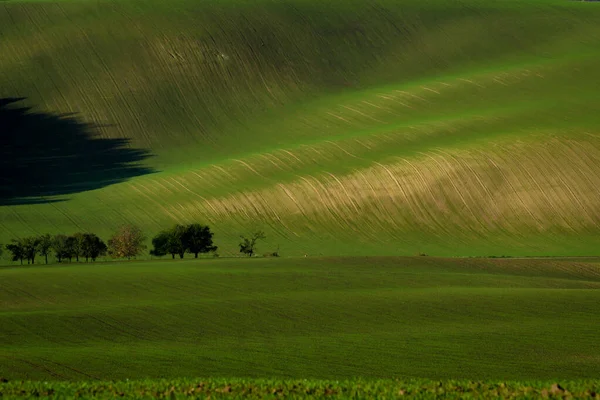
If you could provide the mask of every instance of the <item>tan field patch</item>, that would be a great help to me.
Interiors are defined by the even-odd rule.
[[[306,176],[287,184],[279,184],[268,189],[187,203],[186,207],[202,211],[215,219],[267,220],[276,223],[292,218],[301,218],[313,225],[352,229],[356,221],[363,221],[375,231],[383,227],[389,230],[406,229],[415,227],[450,232],[458,230],[475,234],[487,234],[500,230],[514,232],[529,230],[541,232],[559,228],[575,231],[600,226],[600,143],[555,138],[542,143],[505,144],[497,146],[489,153],[472,150],[429,152],[414,160],[401,159],[386,165],[378,163],[372,167],[343,176],[327,173],[318,177]]]

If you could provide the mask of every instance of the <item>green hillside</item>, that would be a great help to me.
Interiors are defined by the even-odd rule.
[[[9,380],[112,380],[190,377],[230,377],[343,379],[354,378],[409,378],[485,380],[536,380],[595,379],[600,366],[598,334],[600,305],[600,260],[517,260],[353,257],[349,258],[200,260],[37,267],[0,268],[0,376]]]
[[[26,98],[5,106],[5,111],[21,105],[32,107],[27,133],[14,129],[21,141],[5,147],[1,193],[9,193],[0,204],[0,243],[23,235],[91,230],[106,238],[117,226],[127,222],[139,225],[150,235],[177,222],[200,222],[212,225],[222,254],[235,254],[238,235],[259,227],[269,236],[261,251],[280,249],[283,255],[412,255],[422,252],[438,255],[594,255],[600,247],[600,117],[596,106],[600,85],[600,5],[588,2],[554,1],[405,0],[347,1],[267,0],[251,1],[89,1],[0,2],[0,99]],[[67,146],[90,129],[99,135],[95,143]],[[116,154],[104,156],[109,142]]]

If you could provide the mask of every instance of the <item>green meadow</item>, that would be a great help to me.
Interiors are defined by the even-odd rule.
[[[279,246],[283,255],[412,255],[423,253],[441,256],[508,255],[597,255],[600,244],[600,143],[598,139],[600,118],[595,102],[600,85],[600,8],[597,3],[555,0],[495,1],[330,1],[324,4],[303,0],[269,1],[131,1],[5,1],[0,4],[0,98],[25,98],[6,107],[26,106],[38,114],[29,131],[17,132],[26,144],[5,153],[4,199],[0,211],[0,241],[40,233],[94,231],[106,239],[121,223],[137,224],[150,236],[175,223],[201,222],[212,226],[222,255],[236,254],[238,235],[260,228],[268,234],[263,250],[272,252]],[[122,139],[120,156],[110,154],[98,144]],[[97,134],[92,145],[76,138]],[[55,143],[77,143],[64,150]],[[20,179],[24,171],[34,180]]]
[[[599,260],[485,259],[460,259],[376,257],[308,258],[164,261],[4,268],[0,270],[0,344],[1,376],[10,381],[30,380],[45,381],[131,380],[186,377],[302,379],[409,378],[509,381],[594,380],[600,367],[599,348],[600,277]]]

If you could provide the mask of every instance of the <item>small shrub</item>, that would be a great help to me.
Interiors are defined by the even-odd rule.
[[[278,251],[274,251],[276,252],[266,253],[265,254],[264,252],[263,257],[267,258],[270,257],[279,257],[279,255]]]

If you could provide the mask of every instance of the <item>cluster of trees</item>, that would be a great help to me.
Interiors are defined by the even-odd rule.
[[[63,234],[53,235],[47,234],[14,239],[4,247],[11,253],[11,261],[20,261],[22,265],[24,260],[29,264],[33,264],[37,255],[44,257],[47,265],[49,255],[54,253],[58,261],[61,262],[68,259],[71,262],[74,257],[78,262],[80,257],[85,258],[87,263],[90,259],[94,261],[100,256],[107,254],[107,245],[96,235],[92,233],[76,233],[69,236]]]
[[[140,228],[130,225],[125,225],[118,229],[106,243],[94,233],[76,233],[72,235],[57,234],[53,236],[49,234],[14,239],[8,244],[4,248],[10,252],[12,261],[20,261],[22,265],[25,259],[28,264],[34,264],[36,256],[44,257],[47,265],[49,255],[54,254],[59,263],[67,260],[72,263],[73,257],[78,263],[81,257],[87,261],[95,261],[98,257],[108,255],[114,258],[125,258],[130,259],[139,255],[146,249],[146,238]],[[176,255],[183,259],[186,253],[194,254],[197,259],[199,254],[212,253],[217,256],[218,247],[213,244],[213,233],[208,226],[195,223],[187,225],[176,225],[157,234],[152,240],[153,247],[150,251],[150,255],[158,257],[170,254],[174,260]],[[240,252],[251,257],[255,254],[257,241],[265,239],[265,233],[258,230],[247,237],[242,236],[239,244]],[[268,256],[278,256],[278,252],[274,252]],[[0,256],[3,248],[0,244]]]
[[[149,252],[153,256],[163,256],[169,254],[174,258],[178,254],[180,258],[184,258],[185,253],[191,253],[197,258],[199,253],[206,253],[213,252],[216,254],[218,247],[213,244],[213,234],[208,226],[204,226],[199,224],[181,225],[177,224],[170,229],[162,231],[152,239],[153,249]]]
[[[150,255],[159,257],[169,254],[174,260],[176,255],[183,259],[186,253],[192,253],[197,259],[199,254],[212,252],[216,257],[218,247],[213,244],[213,234],[208,226],[204,226],[199,224],[181,225],[178,224],[167,230],[162,231],[155,236],[152,240],[153,249],[150,251]],[[248,237],[244,236],[240,236],[241,240],[239,244],[240,252],[252,257],[255,253],[257,241],[266,238],[265,234],[261,230],[253,233]],[[271,256],[278,256],[278,251],[268,255]]]
[[[14,239],[4,247],[11,253],[11,261],[20,261],[22,265],[25,259],[28,264],[34,264],[36,256],[43,256],[47,265],[49,256],[53,253],[59,263],[67,260],[71,263],[74,258],[78,263],[82,257],[87,261],[95,261],[98,257],[108,255],[114,258],[125,258],[129,259],[142,253],[146,248],[144,242],[146,238],[138,227],[127,225],[118,229],[112,237],[106,243],[94,233],[76,233],[72,235],[58,234],[53,236],[49,234]]]

